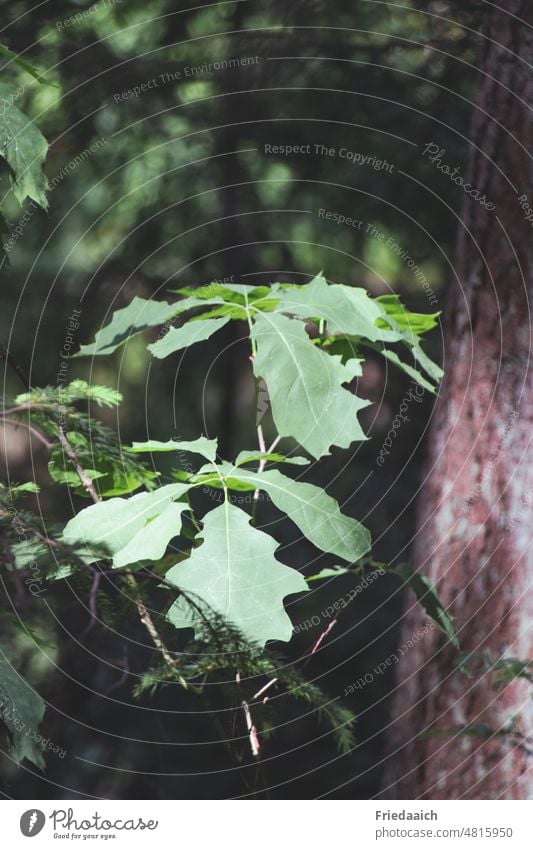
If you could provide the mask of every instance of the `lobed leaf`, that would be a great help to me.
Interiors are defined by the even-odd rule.
[[[11,173],[13,193],[21,205],[27,197],[46,209],[48,205],[46,194],[48,182],[43,168],[48,148],[48,143],[34,122],[14,105],[12,94],[9,87],[0,83],[0,107],[2,111],[2,119],[0,123],[0,154],[7,162]]]
[[[95,336],[95,341],[91,344],[81,346],[79,351],[73,357],[104,355],[110,354],[126,342],[133,336],[149,328],[162,324],[178,312],[176,305],[163,301],[148,300],[135,296],[129,305],[114,312],[110,323],[98,331]]]
[[[294,437],[315,459],[328,454],[332,445],[347,448],[354,441],[364,441],[366,437],[357,418],[358,412],[370,403],[351,394],[343,385],[351,381],[357,373],[358,361],[354,360],[343,364],[339,356],[329,356],[315,346],[309,338],[302,323],[280,314],[258,314],[253,323],[252,334],[257,350],[253,365],[255,375],[264,379],[268,388],[274,421],[279,435]]]
[[[162,442],[157,440],[152,440],[142,443],[135,441],[129,451],[137,453],[147,452],[154,453],[160,452],[181,451],[199,454],[211,462],[215,461],[218,448],[218,442],[216,438],[211,440],[204,437],[200,437],[192,441],[177,441],[170,440],[166,442]]]
[[[179,328],[170,328],[164,336],[152,344],[148,345],[148,349],[153,356],[159,359],[164,358],[177,351],[185,349],[198,342],[206,340],[230,321],[230,316],[224,316],[226,317],[192,321]]]
[[[351,563],[355,562],[371,549],[371,539],[369,531],[356,520],[342,513],[336,500],[319,487],[312,484],[293,480],[274,469],[261,472],[255,472],[233,467],[229,464],[223,464],[220,468],[221,474],[227,474],[229,480],[235,478],[255,489],[261,489],[267,492],[275,506],[297,525],[303,535],[324,552],[334,554]]]
[[[113,557],[113,566],[117,568],[142,559],[156,560],[162,557],[170,539],[180,534],[180,514],[188,508],[188,503],[172,504],[191,488],[188,483],[176,483],[161,487],[151,492],[142,492],[127,499],[115,498],[94,504],[84,509],[68,522],[63,532],[62,542],[69,545],[81,544],[94,552],[90,562],[102,559],[102,549]],[[160,519],[154,529],[150,526]],[[171,504],[174,509],[168,509]]]
[[[188,560],[171,568],[165,578],[191,598],[181,596],[170,609],[168,619],[177,628],[198,628],[211,611],[232,623],[251,642],[262,647],[269,640],[289,641],[292,635],[292,623],[283,606],[283,599],[288,595],[307,591],[307,585],[300,573],[280,563],[273,556],[279,544],[268,535],[250,526],[250,517],[240,509],[226,502],[205,515],[202,534],[203,544],[194,550]]]

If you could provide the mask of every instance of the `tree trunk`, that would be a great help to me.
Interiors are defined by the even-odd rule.
[[[414,552],[415,566],[432,578],[444,603],[453,615],[463,651],[482,653],[491,660],[533,657],[533,561],[528,546],[533,520],[532,474],[527,455],[533,424],[533,384],[529,368],[533,264],[533,212],[528,216],[527,202],[533,207],[533,102],[533,76],[527,64],[533,62],[533,9],[530,0],[508,0],[490,12],[480,88],[472,126],[468,182],[497,207],[491,211],[469,196],[464,206],[457,247],[457,270],[446,318],[445,377],[434,418]],[[435,628],[401,656],[390,728],[391,745],[384,772],[383,797],[441,799],[533,798],[533,744],[531,740],[533,713],[531,685],[522,678],[497,687],[498,672],[476,657],[471,679],[457,671],[457,654]],[[401,636],[403,644],[422,627],[423,617],[410,598]],[[468,734],[426,734],[431,729],[466,729]]]

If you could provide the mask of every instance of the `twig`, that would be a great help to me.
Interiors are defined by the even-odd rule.
[[[248,733],[251,750],[253,756],[258,757],[260,753],[260,743],[256,727],[253,723],[249,707],[247,702],[243,700],[242,705],[244,711]]]
[[[259,445],[261,453],[271,454],[281,439],[280,434],[276,437],[268,449],[266,449],[265,444],[264,437],[261,425],[258,425],[257,430]],[[264,457],[259,461],[258,474],[264,471],[267,461]],[[259,498],[260,490],[259,488],[254,491],[253,501],[257,501]]]
[[[278,435],[273,441],[269,448],[267,449],[267,453],[272,453],[279,443],[281,439],[281,435]]]
[[[252,696],[253,700],[257,699],[262,695],[272,686],[278,681],[278,677],[275,677],[272,679],[258,691]]]
[[[2,415],[6,416],[11,415],[15,413],[32,410],[35,405],[30,402],[28,402],[6,409],[2,411]]]
[[[146,607],[139,596],[138,586],[134,575],[130,574],[127,579],[135,593],[135,600],[140,620],[150,635],[155,646],[161,653],[167,665],[175,669],[177,662],[170,654],[159,634]],[[82,484],[95,504],[99,503],[100,499],[91,480],[79,460],[60,425],[58,429],[58,435],[59,441],[73,466]],[[27,391],[31,391],[31,385],[23,370],[18,364],[4,345],[0,341],[0,355],[13,369],[23,384]],[[31,403],[20,405],[4,412],[4,416],[8,413],[17,412],[31,408]],[[188,690],[187,681],[178,673],[179,682]]]
[[[265,443],[264,436],[261,424],[258,424],[257,429],[257,433],[259,446],[261,453],[266,453],[266,447]]]
[[[316,652],[323,641],[325,639],[332,629],[337,623],[337,619],[333,619],[319,637],[315,643],[312,649],[311,654],[312,655]]]
[[[339,611],[336,618],[332,620],[324,631],[320,635],[314,644],[309,655],[302,655],[301,659],[305,659],[302,665],[301,670],[305,668],[324,640],[329,634],[333,628],[338,622],[340,618],[353,601],[355,596],[348,601],[343,609]]]
[[[94,503],[98,503],[101,499],[96,492],[92,481],[87,474],[80,462],[75,452],[69,442],[63,430],[62,426],[59,426],[58,431],[58,436],[60,443],[72,464],[83,486],[91,497]]]
[[[175,670],[178,662],[169,652],[160,636],[144,603],[140,597],[137,581],[133,573],[128,573],[127,580],[134,593],[136,605],[140,620],[148,632],[155,646],[161,653],[167,665]],[[101,502],[92,482],[86,473],[75,452],[64,433],[62,427],[59,427],[59,439],[80,480],[95,504]],[[189,688],[185,679],[178,672],[178,679],[185,690]]]
[[[50,538],[43,534],[31,525],[24,525],[17,517],[17,521],[20,527],[24,532],[28,531],[50,547],[61,548],[61,543],[56,540]],[[0,519],[8,518],[14,521],[14,515],[0,508]]]
[[[24,421],[16,419],[12,419],[3,414],[0,414],[0,421],[6,424],[10,424],[16,427],[21,426],[25,428],[30,432],[50,451],[53,447],[53,443],[46,439],[43,433],[34,426]]]
[[[135,601],[141,622],[148,632],[155,646],[161,653],[166,664],[175,671],[179,661],[175,658],[173,658],[159,634],[155,626],[148,610],[139,595],[137,582],[133,574],[129,573],[127,577],[128,582],[136,596]],[[189,689],[187,682],[178,671],[178,679],[180,683],[185,690]]]
[[[327,627],[320,635],[312,647],[311,651],[302,664],[301,671],[303,671],[309,663],[313,656],[317,651],[320,646],[324,640],[338,622],[338,617],[329,623]]]

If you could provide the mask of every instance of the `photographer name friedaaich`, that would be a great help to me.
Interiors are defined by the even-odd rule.
[[[405,821],[438,820],[437,812],[434,809],[414,811],[408,811],[404,809],[403,810],[397,811],[386,810],[384,811],[378,810],[375,812],[376,820],[381,821]]]

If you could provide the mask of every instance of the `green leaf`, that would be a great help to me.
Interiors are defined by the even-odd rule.
[[[488,663],[489,670],[496,673],[496,680],[493,689],[499,689],[517,678],[521,678],[533,685],[533,661],[516,658],[503,658]]]
[[[25,568],[34,563],[40,557],[49,551],[48,547],[43,543],[37,539],[26,538],[22,541],[11,544],[11,549],[15,562],[15,569],[20,570]]]
[[[389,294],[380,296],[375,299],[383,308],[387,316],[393,318],[396,325],[402,330],[407,330],[417,336],[419,336],[434,328],[438,324],[437,319],[441,313],[425,314],[411,312],[402,304],[398,295],[394,294]],[[380,319],[377,325],[387,327],[387,322]]]
[[[366,343],[367,347],[370,347],[377,351],[385,358],[401,369],[420,385],[433,394],[435,394],[436,390],[435,386],[431,383],[422,375],[420,371],[401,360],[395,351],[370,343]]]
[[[229,283],[221,284],[215,282],[199,288],[187,287],[177,290],[181,294],[193,297],[198,300],[212,302],[215,297],[226,303],[230,303],[243,306],[247,303],[250,304],[265,300],[278,292],[279,288],[279,284],[273,284],[270,286],[251,286],[244,284]]]
[[[237,303],[243,303],[242,298],[235,297],[229,288],[224,284],[213,282],[196,288],[192,287],[184,287],[173,291],[189,298],[193,298],[197,301],[202,301],[210,303],[216,298],[219,303],[226,302],[230,302],[233,300]]]
[[[109,387],[100,385],[90,385],[84,380],[80,379],[76,379],[62,389],[62,403],[69,403],[84,399],[95,401],[99,407],[105,407],[109,408],[116,407],[123,401],[123,397],[120,392]]]
[[[419,572],[415,572],[405,564],[400,564],[391,570],[403,580],[413,591],[429,617],[446,635],[454,647],[459,650],[460,644],[453,623],[453,618],[446,610],[440,600],[435,586],[429,577]]]
[[[216,283],[212,283],[195,289],[190,286],[176,291],[180,294],[188,296],[185,300],[203,308],[210,305],[214,305],[213,309],[203,313],[196,318],[201,320],[217,316],[245,320],[247,316],[244,307],[245,299],[242,294],[237,294],[224,285]]]
[[[221,318],[245,321],[247,320],[247,313],[245,307],[232,303],[224,303],[221,305],[213,308],[189,319],[192,323],[209,319]]]
[[[135,296],[128,306],[114,312],[110,323],[96,333],[95,340],[92,344],[82,345],[78,353],[73,357],[104,355],[110,354],[126,342],[133,336],[147,329],[164,323],[179,311],[178,305],[162,301],[148,300]]]
[[[38,493],[40,489],[39,485],[34,482],[27,482],[25,483],[12,485],[9,489],[11,497],[16,498],[22,495],[29,493]]]
[[[191,321],[179,328],[170,328],[166,334],[155,343],[148,345],[148,349],[153,356],[159,359],[164,358],[175,352],[189,347],[197,342],[207,340],[212,334],[216,332],[229,322],[231,317],[227,316],[222,318],[217,318],[206,320]]]
[[[38,745],[40,724],[44,715],[45,705],[42,699],[14,669],[4,652],[0,649],[0,718],[7,727],[10,737],[10,753],[16,762],[20,763],[25,759],[29,760],[39,768],[43,770],[45,765],[42,747]]]
[[[356,376],[361,376],[363,372],[362,366],[365,358],[357,356],[360,348],[360,337],[353,337],[346,335],[344,336],[331,336],[326,338],[320,343],[320,347],[329,354],[340,355],[343,364],[352,360],[358,364],[357,370],[354,364],[354,371]],[[376,346],[376,350],[382,350],[381,347]],[[372,346],[373,343],[366,343]]]
[[[440,366],[433,362],[423,350],[419,343],[413,340],[412,347],[412,354],[416,363],[421,366],[432,379],[436,382],[440,381],[444,373]],[[412,343],[408,340],[406,340],[408,346]]]
[[[250,526],[250,516],[227,501],[205,516],[201,535],[205,542],[198,548],[194,549],[189,559],[171,568],[165,578],[192,598],[190,602],[182,595],[169,610],[168,619],[176,628],[199,627],[203,614],[208,617],[211,611],[233,624],[251,642],[263,647],[268,640],[291,640],[292,624],[283,606],[283,599],[288,595],[307,591],[306,581],[298,572],[280,563],[273,555],[279,544],[265,533]]]
[[[197,307],[204,307],[208,304],[224,304],[223,300],[218,297],[203,300],[197,297],[185,298],[173,304],[163,301],[156,301],[135,297],[128,306],[113,313],[111,322],[96,334],[94,343],[81,346],[80,351],[73,357],[103,355],[110,354],[126,342],[133,336],[149,328],[165,323],[172,318]],[[164,342],[165,336],[160,341]]]
[[[46,580],[53,581],[70,575],[74,571],[94,562],[93,552],[77,544],[75,551],[66,545],[59,548],[43,543],[37,538],[29,538],[16,543],[11,543],[11,549],[14,559],[14,567],[8,564],[7,569],[23,570],[30,567],[33,574],[38,567],[38,572],[43,574]],[[28,577],[31,583],[31,573],[28,573]],[[62,565],[58,565],[60,559]]]
[[[30,198],[44,209],[48,207],[46,195],[48,182],[43,169],[48,147],[47,141],[34,123],[14,105],[14,98],[9,86],[0,83],[0,109],[2,113],[0,124],[0,154],[7,162],[11,172],[13,193],[21,205],[26,198]]]
[[[353,570],[346,567],[338,566],[330,567],[323,568],[320,572],[306,578],[307,583],[319,580],[324,580],[329,578],[340,577],[350,574],[359,574],[359,569]]]
[[[105,450],[92,443],[82,434],[69,431],[66,435],[70,444],[75,451],[89,479],[97,481],[96,490],[101,497],[109,497],[130,494],[144,485],[149,488],[153,480],[157,479],[157,473],[144,468],[140,463],[136,465],[132,458],[128,458],[124,455],[113,457]],[[51,458],[48,465],[49,474],[55,482],[68,486],[77,494],[83,497],[89,496],[61,445],[56,445],[51,451]]]
[[[427,314],[412,313],[402,305],[397,295],[387,295],[371,300],[366,290],[339,284],[329,285],[320,273],[310,283],[300,287],[288,287],[282,290],[277,310],[308,320],[325,320],[327,336],[341,334],[356,346],[359,338],[370,343],[382,343],[378,345],[370,345],[408,373],[428,389],[430,385],[417,370],[405,365],[394,352],[382,347],[383,343],[402,343],[408,347],[416,361],[435,382],[441,379],[443,372],[425,353],[420,345],[419,335],[435,327],[439,313]],[[337,353],[338,344],[325,340],[324,349]],[[347,357],[349,351],[342,349],[343,362]],[[435,391],[431,385],[430,391]]]
[[[327,335],[344,334],[363,337],[371,341],[398,341],[402,338],[400,332],[379,328],[376,322],[384,317],[384,310],[376,301],[371,299],[365,289],[336,284],[329,285],[320,273],[309,283],[303,286],[286,288],[281,293],[277,310],[305,319],[324,320],[327,324]]]
[[[400,301],[398,295],[386,295],[376,299],[384,309],[386,317],[377,321],[380,327],[391,326],[400,332],[403,344],[408,347],[417,365],[420,365],[436,383],[443,377],[443,370],[427,356],[420,345],[420,335],[437,326],[437,319],[440,313],[428,314],[412,313]],[[393,352],[382,350],[381,353],[405,371],[427,389],[429,385],[420,374],[420,372],[411,368],[400,360]],[[432,387],[430,391],[435,391]]]
[[[171,539],[179,536],[182,522],[181,517],[183,512],[189,509],[189,505],[185,503],[170,503],[163,511],[153,519],[149,519],[143,527],[135,535],[127,545],[116,553],[113,559],[113,567],[118,568],[144,560],[159,560],[165,555],[166,549]]]
[[[40,73],[37,68],[3,45],[0,45],[0,55],[10,60],[28,73],[41,84],[51,86],[57,88],[58,86],[48,80],[42,75]]]
[[[209,311],[191,320],[195,321],[207,318],[224,317],[236,320],[248,320],[251,307],[255,312],[260,311],[269,312],[275,309],[278,303],[278,297],[271,297],[279,290],[279,284],[272,284],[272,286],[261,286],[255,287],[242,284],[220,284],[214,283],[197,289],[187,288],[178,290],[181,294],[192,296],[197,300],[203,301],[203,306],[213,303],[221,304]]]
[[[261,462],[259,461],[285,463],[297,465],[308,465],[311,461],[305,457],[297,456],[285,457],[287,456],[277,453],[262,453],[256,450],[257,451],[241,451],[235,461],[235,466],[238,466],[253,462]]]
[[[188,479],[191,484],[195,486],[209,486],[218,489],[228,489],[238,491],[253,491],[257,487],[252,483],[248,483],[240,476],[232,476],[235,467],[228,463],[224,462],[215,466],[211,464],[203,466],[196,475],[189,475]]]
[[[81,544],[93,550],[92,562],[102,559],[102,552],[107,552],[113,556],[113,567],[119,567],[143,559],[158,560],[162,555],[170,539],[180,532],[179,514],[188,509],[188,504],[181,503],[172,510],[167,509],[172,502],[180,498],[191,488],[187,483],[176,483],[161,487],[151,492],[142,492],[127,499],[115,498],[89,506],[68,522],[63,532],[62,542],[70,545]],[[160,519],[154,530],[150,526]]]
[[[253,364],[255,375],[264,379],[268,388],[274,421],[279,435],[294,437],[315,459],[327,454],[332,445],[347,448],[353,442],[367,439],[356,417],[358,412],[370,403],[353,395],[342,386],[354,378],[358,364],[355,359],[343,365],[340,357],[327,355],[313,344],[307,335],[303,324],[279,314],[257,314],[251,333],[257,349]]]
[[[216,438],[211,440],[204,437],[200,437],[192,441],[175,441],[171,440],[164,442],[156,440],[152,440],[142,443],[138,442],[134,442],[129,451],[137,453],[149,452],[152,453],[162,452],[181,451],[199,454],[211,462],[215,461],[218,448],[218,442]]]
[[[78,494],[83,494],[84,488],[80,481],[78,474],[69,466],[69,462],[62,452],[62,448],[58,447],[53,449],[53,457],[48,464],[48,469],[50,476],[54,482],[66,485],[78,491]],[[87,479],[94,480],[105,476],[105,473],[86,467],[84,469]]]
[[[233,467],[229,464],[223,464],[220,470],[222,474],[228,473],[228,488],[232,477],[251,485],[255,489],[261,489],[267,492],[275,506],[294,522],[307,539],[324,552],[334,554],[351,563],[355,562],[371,549],[371,534],[357,520],[342,513],[337,502],[321,488],[309,483],[295,481],[274,469],[259,473]]]

